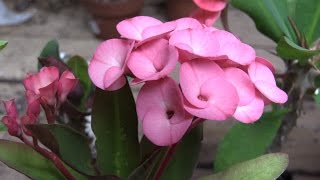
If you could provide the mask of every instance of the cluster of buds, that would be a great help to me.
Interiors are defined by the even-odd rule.
[[[66,99],[68,94],[73,90],[77,83],[77,80],[73,74],[69,71],[64,71],[60,77],[59,70],[55,67],[43,67],[38,73],[32,74],[28,74],[23,83],[26,91],[27,107],[27,111],[25,115],[20,118],[19,117],[16,105],[13,99],[8,101],[4,101],[5,108],[7,113],[7,115],[2,118],[3,123],[7,126],[9,134],[13,136],[20,137],[23,131],[28,135],[30,135],[28,131],[24,125],[37,123],[40,112],[41,105],[45,111],[47,117],[48,123],[54,123],[55,118],[53,116],[60,106]]]
[[[143,126],[143,132],[152,142],[160,146],[166,146],[178,142],[186,132],[195,118],[222,121],[232,117],[244,123],[253,123],[261,117],[265,106],[271,102],[282,103],[287,101],[287,94],[277,87],[274,75],[274,67],[269,61],[257,56],[254,49],[241,41],[231,33],[213,28],[201,23],[197,20],[192,18],[184,18],[164,23],[154,18],[143,16],[139,16],[119,22],[117,29],[121,35],[122,39],[112,39],[105,41],[97,47],[89,66],[89,75],[94,84],[99,88],[110,91],[119,89],[125,85],[127,76],[133,77],[131,84],[144,83],[138,95],[136,104],[138,117]],[[179,70],[179,83],[169,76],[177,66]]]

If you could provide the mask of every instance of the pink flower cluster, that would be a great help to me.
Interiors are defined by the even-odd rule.
[[[214,24],[214,23],[220,16],[221,12],[227,5],[227,0],[193,0],[193,1],[199,8],[192,13],[191,16],[192,17],[200,21],[200,22],[209,26]]]
[[[19,117],[16,105],[13,99],[8,101],[4,101],[5,108],[7,113],[7,115],[2,118],[3,123],[7,126],[10,135],[19,137],[22,133],[22,129],[27,135],[28,131],[22,126],[28,124],[33,124],[37,122],[40,111],[40,105],[43,107],[48,118],[48,114],[53,115],[55,110],[65,101],[67,96],[73,89],[76,86],[77,80],[73,74],[69,71],[66,71],[59,75],[59,70],[55,67],[43,67],[39,73],[33,74],[28,74],[23,83],[26,90],[26,94],[27,104],[28,105],[26,114],[20,118]],[[49,123],[53,123],[55,119],[48,119]]]
[[[89,66],[89,74],[91,79],[96,86],[105,90],[117,90],[124,86],[126,82],[125,75],[134,77],[132,84],[145,82],[138,95],[136,104],[138,117],[142,124],[144,134],[154,143],[160,146],[165,146],[176,143],[187,131],[195,117],[211,120],[221,121],[232,117],[244,123],[252,123],[259,119],[263,112],[264,106],[271,102],[282,103],[287,101],[287,94],[277,87],[273,74],[274,68],[270,62],[260,57],[256,57],[254,49],[241,41],[231,33],[207,26],[192,18],[184,18],[164,23],[151,17],[139,16],[119,22],[117,29],[121,35],[122,39],[111,39],[103,42],[96,50]],[[179,66],[180,84],[171,78],[170,73]]]

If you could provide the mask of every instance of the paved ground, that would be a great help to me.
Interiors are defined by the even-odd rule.
[[[77,6],[63,9],[58,13],[45,12],[39,9],[33,20],[23,25],[12,27],[0,27],[0,39],[4,39],[9,41],[8,47],[0,53],[0,91],[1,99],[7,99],[15,96],[22,103],[23,88],[21,84],[13,83],[7,83],[6,79],[17,80],[21,80],[27,72],[36,71],[36,59],[39,54],[41,49],[47,41],[54,38],[58,40],[61,46],[61,50],[73,54],[78,54],[88,59],[92,56],[93,51],[100,41],[94,38],[87,26],[87,14],[81,7]],[[282,150],[290,155],[290,161],[289,170],[320,171],[320,120],[319,122],[320,112],[312,103],[306,102],[306,114],[301,117],[298,122],[298,126],[292,131]],[[239,11],[231,8],[230,11],[230,26],[232,31],[244,41],[256,48],[258,54],[269,59],[275,63],[278,71],[282,70],[284,66],[278,58],[267,51],[274,51],[275,45],[273,42],[256,31],[253,23],[246,15]],[[231,120],[227,122],[207,122],[205,128],[205,136],[202,154],[200,162],[209,162],[213,157],[217,144],[233,123]],[[9,180],[18,180],[27,179],[23,176],[18,174],[3,165],[0,168],[0,179]],[[144,15],[151,15],[165,19],[163,13],[164,11],[148,4],[141,13]],[[320,179],[320,177],[314,178],[302,175],[294,176],[294,180],[311,180]],[[195,178],[201,175],[210,173],[210,170],[202,170],[196,170]],[[3,138],[8,138],[8,134],[2,134]],[[221,27],[219,22],[217,27]]]

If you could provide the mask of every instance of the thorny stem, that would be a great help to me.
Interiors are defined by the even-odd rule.
[[[159,180],[161,177],[164,171],[167,167],[168,166],[171,159],[172,159],[177,146],[181,141],[178,142],[168,147],[168,148],[163,158],[160,163],[159,167],[156,172],[153,178],[153,180]],[[195,118],[192,123],[187,132],[186,133],[186,134],[189,133],[189,132],[200,124],[204,122],[205,120],[201,118]]]
[[[34,149],[36,151],[44,156],[50,160],[65,177],[69,180],[76,180],[76,179],[67,169],[64,165],[60,158],[55,154],[39,146],[36,138],[33,138],[33,143],[31,142],[22,135],[19,138],[27,145]]]

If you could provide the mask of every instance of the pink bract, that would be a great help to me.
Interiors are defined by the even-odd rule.
[[[59,83],[57,93],[59,100],[60,103],[64,102],[66,100],[67,96],[76,86],[78,81],[72,72],[68,71],[64,71],[61,76],[59,80]]]
[[[219,11],[223,10],[226,6],[227,4],[227,0],[193,0],[197,6],[198,6],[202,9],[209,11]]]
[[[133,45],[131,41],[118,39],[111,39],[104,42],[98,46],[90,63],[88,71],[90,77],[93,83],[98,87],[105,90],[115,90],[119,89],[125,85],[126,81],[123,75],[126,67],[126,62],[129,55],[133,47],[131,46]]]
[[[197,59],[195,60],[187,61],[181,65],[180,72],[180,83],[183,94],[185,98],[185,109],[190,113],[198,117],[213,120],[224,120],[233,115],[239,103],[239,99],[236,88],[230,83],[226,79],[224,71],[213,61],[202,59]]]
[[[138,116],[143,125],[143,131],[147,138],[151,140],[155,144],[159,146],[167,146],[173,144],[177,142],[181,139],[188,129],[192,121],[192,116],[186,112],[183,108],[183,104],[182,97],[180,90],[177,84],[170,78],[165,78],[160,80],[147,82],[141,89],[138,95],[137,100],[137,110]]]
[[[4,104],[7,115],[2,118],[2,121],[3,123],[8,129],[9,134],[13,136],[20,136],[22,132],[18,121],[18,113],[16,105],[14,101],[14,99],[8,101],[4,101]]]
[[[178,51],[173,46],[169,45],[167,40],[163,39],[157,39],[159,40],[154,40],[146,43],[141,46],[133,51],[128,61],[128,66],[131,71],[135,76],[137,78],[144,81],[147,80],[156,80],[166,76],[172,72],[176,65],[178,61]]]
[[[257,96],[248,104],[243,106],[238,106],[235,113],[234,113],[233,117],[239,121],[245,123],[252,123],[256,121],[262,116],[264,109],[264,103],[261,97]]]
[[[154,18],[146,16],[138,16],[132,18],[121,21],[117,26],[117,29],[123,38],[125,38],[137,41],[145,41],[153,39],[159,37],[163,36],[172,31],[176,28],[176,24],[174,21],[170,22],[164,23]]]
[[[33,74],[28,74],[26,78],[24,79],[23,83],[27,91],[32,91],[35,96],[39,96],[41,100],[50,105],[54,105],[56,102],[56,97],[55,97],[57,90],[58,86],[59,74],[59,70],[55,67],[44,67],[42,68],[41,68],[39,73]]]
[[[276,103],[284,103],[287,101],[288,97],[286,93],[277,87],[275,79],[271,70],[266,66],[265,65],[258,62],[253,62],[255,63],[250,64],[248,68],[248,73],[252,81],[257,89],[267,98],[272,101]]]
[[[206,26],[210,26],[212,25],[219,19],[221,12],[219,11],[213,12],[201,9],[198,9],[196,10],[190,15],[191,17],[196,19],[203,24],[208,25]]]

